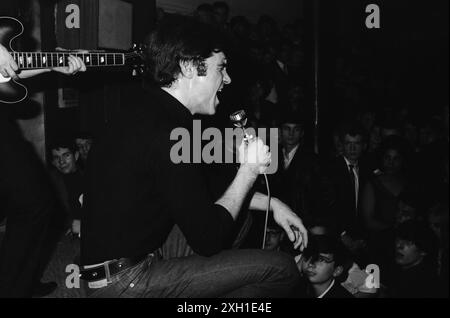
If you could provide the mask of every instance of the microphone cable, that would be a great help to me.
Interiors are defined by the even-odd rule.
[[[247,118],[246,114],[244,110],[240,110],[230,115],[230,119],[236,127],[241,128],[243,132],[244,136],[244,141],[248,146],[248,141],[251,139],[245,130],[245,126],[247,122]],[[264,175],[266,187],[268,200],[267,201],[264,230],[262,246],[262,249],[265,249],[267,230],[268,224],[268,220],[270,209],[271,195],[269,183],[267,174],[265,172]]]

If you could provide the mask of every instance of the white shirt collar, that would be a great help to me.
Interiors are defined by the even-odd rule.
[[[355,169],[356,168],[358,167],[358,162],[356,162],[356,164],[349,163],[351,162],[344,156],[343,157],[347,165],[348,168],[350,165],[353,165]]]
[[[323,298],[331,289],[334,285],[335,281],[334,278],[330,285],[322,294],[317,297],[318,298]]]
[[[281,70],[286,74],[288,73],[287,70],[286,66],[282,61],[278,60],[276,60],[276,62]]]
[[[299,147],[299,145],[298,145],[292,149],[289,153],[288,152],[287,154],[285,149],[283,149],[284,161],[285,164],[284,168],[287,169],[288,169]]]

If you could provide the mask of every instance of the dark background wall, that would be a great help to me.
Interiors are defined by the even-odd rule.
[[[309,39],[307,50],[309,61],[306,65],[313,65],[313,38],[314,30],[313,11],[314,3],[319,3],[319,95],[321,135],[321,147],[329,147],[329,134],[339,120],[354,117],[363,107],[377,110],[388,107],[407,107],[413,110],[426,109],[429,114],[448,103],[448,11],[448,0],[420,1],[394,0],[352,0],[340,1],[306,0],[304,5],[306,33]],[[365,20],[368,15],[365,11],[366,5],[376,3],[381,9],[381,29],[366,29]],[[312,83],[314,68],[310,68],[309,83]]]

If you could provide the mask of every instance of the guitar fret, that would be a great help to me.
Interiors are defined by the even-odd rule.
[[[98,63],[98,54],[91,54],[91,66],[96,66],[100,65]]]
[[[30,53],[26,53],[26,66],[27,68],[31,68],[32,66],[32,57]]]
[[[19,68],[24,68],[24,60],[23,53],[19,53]]]
[[[115,54],[115,64],[118,65],[124,65],[124,55],[122,54]]]
[[[52,58],[52,67],[54,67],[58,66],[58,55],[57,53],[53,53],[51,54]]]
[[[115,63],[115,59],[114,54],[111,54],[111,53],[107,55],[107,61],[108,65],[116,65]]]
[[[84,61],[83,56],[83,54],[81,53],[77,53],[76,56],[77,57],[81,59],[83,61]]]
[[[86,66],[91,66],[91,59],[90,54],[83,54],[84,58],[83,59]]]
[[[41,61],[42,63],[41,57],[41,53],[36,53],[36,60],[37,64],[35,65],[39,68],[43,68],[42,67]]]

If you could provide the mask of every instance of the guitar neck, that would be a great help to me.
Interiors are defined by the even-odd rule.
[[[125,65],[125,54],[121,53],[89,53],[67,52],[10,52],[14,59],[20,69],[41,69],[57,67],[63,67],[68,66],[68,58],[70,54],[78,57],[85,63],[86,67],[120,66]]]

